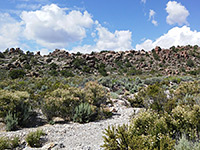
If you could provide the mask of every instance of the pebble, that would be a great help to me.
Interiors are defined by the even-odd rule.
[[[102,150],[101,145],[103,145],[103,137],[102,139],[103,134],[102,132],[111,125],[118,126],[118,125],[129,124],[130,120],[130,117],[134,112],[138,114],[139,108],[130,108],[123,106],[119,105],[117,109],[117,112],[111,118],[104,120],[97,121],[84,124],[73,123],[61,124],[50,125],[46,125],[36,128],[28,128],[13,132],[0,132],[0,137],[3,136],[8,136],[8,137],[20,135],[20,139],[24,139],[27,134],[32,131],[36,131],[38,128],[43,130],[47,134],[46,137],[48,140],[47,144],[36,150],[43,150],[47,149],[58,150],[56,149],[63,150]],[[25,149],[23,150],[35,150],[35,148],[25,147]]]

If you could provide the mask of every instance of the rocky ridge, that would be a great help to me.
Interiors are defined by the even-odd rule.
[[[109,51],[93,52],[90,54],[73,53],[69,53],[66,51],[57,49],[51,53],[47,55],[41,56],[39,51],[35,54],[29,51],[25,53],[19,48],[13,49],[15,48],[8,49],[4,52],[0,54],[0,69],[10,70],[17,69],[21,69],[25,70],[27,76],[42,76],[47,73],[54,75],[59,75],[70,76],[76,74],[103,74],[101,75],[114,74],[134,75],[143,74],[152,74],[156,73],[164,75],[174,75],[195,74],[200,70],[200,47],[196,46],[184,46],[172,47],[169,49],[162,49],[159,47],[157,47],[151,51],[146,51],[142,50],[138,51],[133,50],[116,52],[114,51]]]

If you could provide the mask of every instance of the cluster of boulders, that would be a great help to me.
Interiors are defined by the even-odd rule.
[[[56,71],[67,70],[72,70],[72,72],[83,74],[84,72],[83,67],[86,66],[91,69],[86,73],[98,73],[98,69],[101,63],[105,65],[105,70],[112,70],[111,74],[119,72],[120,68],[126,68],[129,70],[133,69],[139,70],[143,73],[149,73],[153,71],[159,72],[159,74],[169,75],[180,74],[184,74],[185,72],[181,72],[180,68],[184,68],[186,72],[198,68],[200,63],[200,49],[198,46],[194,48],[193,46],[183,46],[181,47],[173,47],[169,49],[162,49],[159,47],[157,47],[151,51],[146,51],[142,50],[138,51],[134,50],[115,52],[116,51],[109,51],[93,52],[90,54],[72,53],[62,50],[57,49],[47,55],[41,56],[39,51],[35,55],[31,52],[26,52],[26,54],[19,48],[13,49],[15,48],[7,49],[5,52],[1,53],[0,64],[0,69],[5,69],[10,70],[18,68],[26,69],[27,75],[32,76],[39,76],[41,71],[48,72],[50,64],[55,64],[58,66],[54,68]],[[195,66],[187,66],[187,62],[188,58],[194,61]],[[126,72],[123,73],[126,74]]]

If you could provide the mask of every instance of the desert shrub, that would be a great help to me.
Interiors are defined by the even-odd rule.
[[[105,64],[101,63],[98,67],[98,72],[103,76],[107,76],[108,75],[106,69],[105,68]]]
[[[143,98],[139,96],[142,95],[143,92],[141,91],[138,93],[134,95],[136,96],[132,98],[128,97],[128,99],[127,99],[130,103],[132,107],[144,107],[143,100]]]
[[[163,77],[151,77],[153,78],[148,78],[144,80],[144,84],[148,85],[152,85],[157,83],[161,83],[163,81]]]
[[[137,70],[134,66],[132,67],[127,71],[127,75],[131,76],[136,75],[141,75],[143,72],[141,70]]]
[[[86,60],[85,60],[82,58],[77,57],[77,58],[74,59],[72,65],[73,63],[74,68],[81,69],[81,66],[84,65],[85,65]]]
[[[27,142],[29,146],[34,147],[41,147],[42,145],[41,135],[42,136],[46,135],[45,134],[42,130],[38,130],[34,132],[30,132],[26,137],[26,142]]]
[[[11,114],[10,111],[6,116],[5,118],[6,128],[7,131],[12,131],[17,129],[18,121],[18,119],[15,114]]]
[[[125,67],[130,68],[128,67],[132,67],[132,65],[129,61],[125,63]]]
[[[110,93],[110,97],[113,99],[117,99],[119,96],[117,93],[111,92]]]
[[[186,63],[187,66],[189,67],[193,67],[195,65],[192,59],[188,59]]]
[[[164,134],[166,131],[163,132],[163,128],[166,128],[162,121],[163,120],[158,120],[157,121],[158,117],[152,114],[145,113],[135,120],[138,120],[134,122],[132,122],[130,126],[125,125],[116,127],[112,126],[111,128],[110,126],[103,132],[106,136],[103,136],[104,140],[104,144],[101,146],[109,150],[130,149],[139,150],[144,149],[148,150],[161,149],[169,150],[173,149],[173,147],[175,143],[175,141],[170,138],[167,134]],[[152,125],[156,122],[156,126]],[[145,117],[145,115],[146,114],[149,116]],[[153,130],[156,129],[156,131]]]
[[[131,123],[129,126],[125,125],[117,128],[113,126],[112,128],[110,127],[104,131],[105,136],[104,137],[104,145],[101,145],[106,149],[112,149],[116,150],[121,149],[134,149],[138,150],[143,149],[170,149],[168,150],[174,149],[175,141],[177,139],[185,134],[188,141],[184,142],[179,140],[176,145],[175,148],[183,148],[184,145],[189,145],[190,149],[198,149],[200,145],[198,142],[194,143],[191,142],[198,141],[200,128],[200,105],[194,105],[193,107],[189,106],[178,106],[172,110],[171,114],[166,113],[162,114],[157,113],[151,110],[143,111],[138,114],[133,118]]]
[[[30,64],[26,63],[24,66],[25,69],[30,70],[31,70],[32,66]]]
[[[11,149],[16,148],[18,145],[19,147],[20,142],[19,137],[14,137],[14,138],[10,140]]]
[[[200,127],[200,106],[198,105],[194,105],[193,107],[184,105],[182,106],[178,106],[172,110],[171,114],[173,121],[174,126],[175,124],[174,133],[180,137],[181,136],[185,133],[187,137],[191,140],[193,140],[199,137]]]
[[[96,82],[90,81],[91,82],[87,82],[85,86],[84,90],[86,94],[86,98],[89,103],[98,107],[100,107],[101,104],[105,104],[108,98],[108,96],[107,91],[102,87],[104,86],[100,85]]]
[[[58,76],[59,74],[57,70],[53,69],[48,72],[50,74],[48,75],[54,76]]]
[[[97,108],[98,116],[96,118],[97,120],[110,118],[112,115],[112,113],[108,107],[102,107],[98,109]]]
[[[183,135],[179,140],[175,146],[175,150],[199,150],[200,148],[200,143],[198,142],[193,143],[192,141],[187,140],[186,136]]]
[[[73,120],[74,122],[85,123],[90,122],[92,119],[92,113],[93,115],[92,109],[89,103],[82,103],[78,106],[76,106],[74,115]]]
[[[51,63],[49,67],[50,67],[50,70],[56,70],[58,67],[58,65],[54,63]]]
[[[175,91],[174,94],[174,100],[175,98],[178,104],[192,105],[196,104],[196,98],[197,100],[200,96],[200,85],[198,81],[193,81],[195,82],[185,82],[181,83]]]
[[[74,75],[71,71],[65,70],[61,70],[60,72],[62,76],[67,77],[73,77]]]
[[[30,106],[29,101],[28,103],[29,95],[27,92],[23,92],[19,91],[12,92],[5,90],[0,90],[0,117],[2,117],[7,123],[11,125],[12,124],[16,124],[16,120],[18,120],[18,125],[23,126],[28,122],[30,118],[29,118],[31,113]]]
[[[89,66],[85,65],[84,65],[82,69],[84,71],[82,72],[90,73],[91,72],[91,68]]]
[[[18,70],[11,70],[9,73],[9,77],[13,78],[11,79],[23,78],[25,75],[26,74],[24,70],[20,69],[16,69]]]
[[[115,83],[115,79],[110,77],[111,76],[105,76],[107,77],[102,77],[98,79],[98,83],[102,85],[111,89],[112,89]]]
[[[5,58],[4,54],[1,52],[0,53],[0,58]]]
[[[164,107],[167,102],[167,96],[164,91],[160,86],[159,84],[153,84],[155,85],[150,85],[146,88],[141,89],[135,97],[136,98],[130,99],[129,98],[129,102],[130,102],[132,106],[144,106],[146,108],[150,108],[157,111],[158,112],[162,112],[164,111]]]
[[[198,45],[194,45],[194,50],[197,50],[199,46]]]
[[[62,89],[59,88],[49,93],[45,96],[44,103],[42,109],[43,113],[44,113],[48,120],[50,120],[54,117],[62,117],[62,118],[71,120],[73,116],[73,112],[75,108],[81,101],[77,94],[80,89],[69,87],[70,88]]]
[[[8,139],[4,137],[0,137],[0,150],[4,150],[9,148],[9,144]]]
[[[168,132],[167,124],[165,118],[166,117],[159,117],[161,116],[157,113],[150,111],[144,111],[134,118],[133,118],[132,122],[133,126],[131,130],[133,130],[130,132],[132,132],[136,135],[147,135],[158,136],[160,134],[167,134]]]
[[[11,139],[9,139],[5,137],[0,137],[0,150],[11,149],[13,149],[17,147],[18,145],[19,147],[19,138],[17,137],[15,137]]]
[[[30,61],[30,64],[35,65],[37,65],[38,60],[36,58],[32,57]]]
[[[155,51],[154,48],[152,51],[154,59],[158,61],[160,61],[160,57],[159,56]]]
[[[200,73],[200,69],[195,69],[191,71],[186,72],[192,75],[198,75]]]
[[[8,72],[8,71],[4,69],[0,69],[0,80],[3,80],[7,78]]]

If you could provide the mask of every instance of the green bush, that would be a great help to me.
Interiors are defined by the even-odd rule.
[[[89,103],[98,107],[100,107],[101,104],[106,104],[106,102],[108,98],[109,97],[107,92],[106,91],[103,87],[104,86],[100,85],[96,82],[90,81],[91,82],[87,82],[85,86],[84,90],[86,94],[86,99]]]
[[[16,127],[17,123],[18,120],[18,126],[22,126],[26,125],[30,118],[29,118],[31,113],[30,106],[28,99],[29,99],[29,95],[27,92],[17,91],[11,92],[7,90],[0,90],[0,117],[2,117],[4,119],[8,126],[7,126],[9,131],[10,128],[11,130],[15,128],[12,127]]]
[[[110,95],[111,98],[114,99],[118,99],[119,95],[117,93],[111,92]]]
[[[190,67],[194,67],[195,64],[194,63],[191,59],[188,59],[186,63],[187,66]]]
[[[91,68],[89,66],[85,65],[84,65],[82,69],[84,71],[82,72],[90,73],[91,72]]]
[[[198,142],[193,143],[192,141],[187,140],[186,136],[182,136],[179,140],[175,146],[175,150],[200,150],[200,143]]]
[[[18,121],[18,119],[15,114],[11,114],[10,111],[5,118],[6,128],[7,131],[12,131],[17,129]]]
[[[0,53],[0,58],[5,58],[4,54],[1,52]]]
[[[200,85],[199,81],[195,81],[193,82],[185,82],[181,83],[175,91],[174,94],[174,98],[178,104],[183,105],[191,105],[198,104],[196,100],[196,99],[200,98]]]
[[[175,142],[174,138],[178,140],[177,137],[181,137],[185,134],[188,140],[185,143],[182,139],[176,143],[175,148],[179,150],[186,144],[190,149],[198,149],[200,145],[199,146],[199,142],[191,143],[199,140],[200,122],[200,106],[198,105],[191,106],[187,105],[183,106],[178,106],[172,110],[170,114],[167,113],[161,114],[151,110],[146,111],[142,111],[133,118],[129,126],[114,127],[106,129],[104,133],[105,134],[104,139],[104,143],[103,147],[106,149],[112,149],[116,150],[121,149],[148,149],[152,150],[157,149],[169,150],[174,149]]]
[[[105,64],[101,63],[98,67],[98,69],[99,73],[103,76],[107,76],[108,75],[106,69],[105,68]]]
[[[75,69],[81,69],[81,66],[86,64],[84,63],[86,62],[83,58],[77,57],[73,60],[73,63],[72,63]]]
[[[42,109],[43,113],[44,113],[48,120],[49,121],[54,117],[61,117],[65,119],[71,120],[72,119],[74,110],[76,106],[78,106],[81,102],[80,98],[78,97],[78,93],[82,92],[80,91],[82,90],[75,88],[70,88],[72,87],[65,89],[61,89],[59,88],[49,93],[45,96],[44,103]]]
[[[9,145],[8,139],[4,137],[0,137],[0,150],[4,150],[10,148]]]
[[[65,70],[61,70],[60,72],[62,76],[67,77],[74,77],[74,75],[71,71]]]
[[[155,51],[154,48],[152,51],[154,59],[158,61],[160,61],[160,57],[159,56]]]
[[[58,76],[59,74],[57,70],[53,69],[48,72],[50,74],[48,75],[54,76]]]
[[[161,133],[156,136],[152,135],[147,135],[143,134],[139,135],[135,134],[132,130],[133,127],[134,129],[134,125],[129,126],[125,125],[121,126],[118,126],[117,128],[113,126],[111,127],[109,126],[103,133],[106,135],[102,137],[104,138],[104,143],[101,147],[105,148],[107,150],[119,150],[123,149],[124,150],[128,149],[135,150],[153,150],[157,149],[164,150],[169,150],[173,149],[175,143],[176,142],[169,137],[169,136],[162,134]]]
[[[78,106],[76,106],[75,111],[75,113],[73,119],[74,122],[85,123],[90,122],[92,119],[92,113],[93,115],[92,109],[89,103],[82,103]]]
[[[31,70],[32,66],[31,65],[27,63],[27,64],[24,65],[24,68],[28,70]]]
[[[162,112],[164,111],[164,107],[168,101],[167,96],[162,88],[160,86],[162,85],[156,84],[152,85],[150,85],[146,88],[141,89],[135,97],[136,98],[130,99],[129,98],[129,102],[130,102],[132,106],[140,106],[138,107],[144,106],[145,108],[149,108],[154,110],[158,112]]]
[[[11,149],[13,149],[17,147],[18,145],[19,147],[19,138],[17,137],[15,137],[11,139],[9,139],[5,137],[0,137],[0,150]]]
[[[193,140],[199,137],[200,129],[200,107],[199,105],[189,106],[184,105],[182,106],[178,106],[172,110],[171,115],[173,124],[175,127],[173,132],[180,136],[184,134],[184,133],[186,134],[188,139]]]
[[[17,147],[21,144],[20,143],[19,137],[14,137],[14,138],[10,140],[10,144],[12,149]]]
[[[24,70],[20,69],[16,70],[11,70],[9,73],[9,77],[13,78],[11,79],[23,78],[26,74]]]
[[[50,67],[50,70],[56,70],[58,67],[58,65],[54,63],[51,63],[49,67]]]
[[[30,132],[26,137],[26,142],[27,142],[29,146],[34,147],[41,147],[42,145],[41,135],[42,136],[46,135],[45,134],[42,130],[38,130],[34,132]]]

